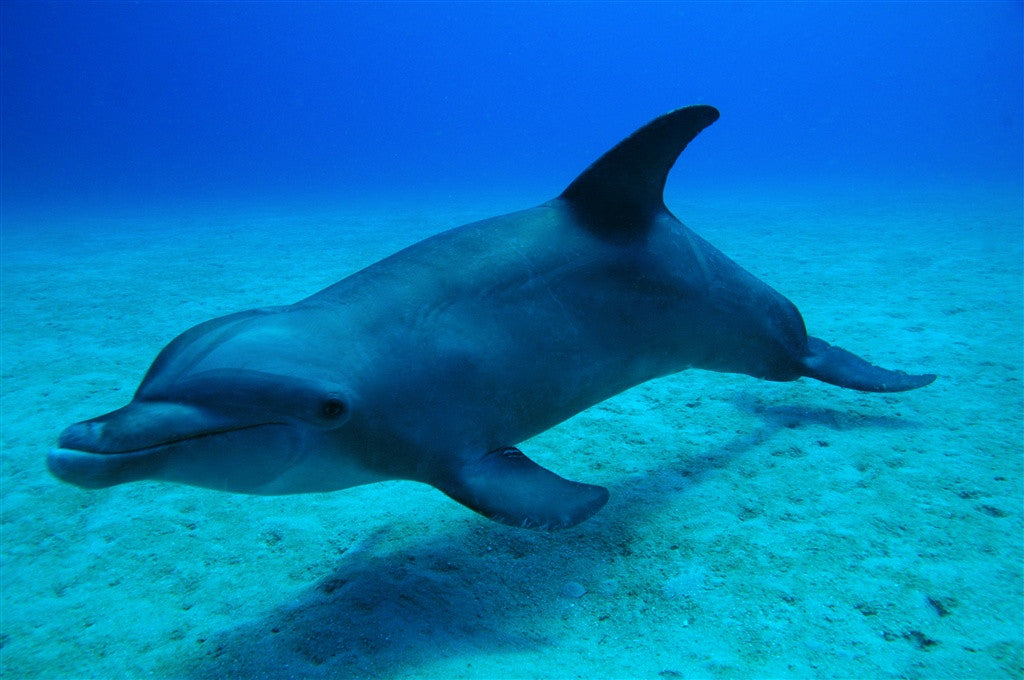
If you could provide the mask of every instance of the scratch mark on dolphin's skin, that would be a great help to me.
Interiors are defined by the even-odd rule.
[[[562,270],[567,268],[571,270],[576,269],[568,264],[555,267],[539,277],[534,268],[532,259],[523,252],[520,244],[516,243],[511,246],[513,250],[529,272],[529,276],[523,284],[525,288],[535,287],[539,281],[544,288],[548,296],[559,309],[563,318],[572,330],[574,335],[579,332],[576,322],[552,287],[553,281]]]
[[[552,289],[550,285],[546,283],[545,286],[550,297],[560,309],[565,320],[575,333],[578,333],[578,329],[574,320],[562,302]]]

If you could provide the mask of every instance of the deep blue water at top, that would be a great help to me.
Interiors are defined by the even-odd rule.
[[[653,116],[681,105],[710,102],[724,114],[698,152],[689,151],[678,181],[721,187],[891,182],[952,187],[988,181],[1019,188],[1022,172],[1022,6],[1020,2],[760,3],[211,3],[3,3],[0,7],[2,201],[6,217],[39,210],[95,211],[224,202],[340,201],[423,191],[441,197],[466,192],[537,192],[538,201],[555,193],[600,152]]]

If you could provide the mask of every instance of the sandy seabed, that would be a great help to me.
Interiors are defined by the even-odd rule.
[[[261,498],[148,482],[97,491],[82,491],[49,477],[43,459],[63,426],[123,406],[159,349],[189,325],[240,309],[293,302],[430,233],[525,204],[429,205],[269,216],[211,212],[201,218],[104,218],[4,224],[2,251],[2,674],[4,678],[422,677],[427,678],[685,678],[803,677],[1018,678],[1024,674],[1022,479],[1022,227],[1020,197],[980,189],[965,199],[867,195],[845,199],[669,202],[685,223],[798,304],[811,332],[887,367],[940,375],[927,389],[896,395],[863,394],[807,380],[783,384],[693,370],[636,387],[521,445],[525,453],[568,478],[609,486],[612,500],[595,518],[569,531],[541,534],[490,523],[423,484],[390,482],[324,495]]]

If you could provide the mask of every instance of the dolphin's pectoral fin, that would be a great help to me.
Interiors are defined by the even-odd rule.
[[[933,374],[912,375],[901,371],[892,371],[875,366],[846,350],[833,346],[818,338],[808,337],[808,355],[803,359],[804,375],[830,384],[867,392],[898,392],[916,389],[928,385],[937,377]]]
[[[445,493],[457,501],[490,519],[506,524],[525,528],[549,530],[571,527],[589,518],[605,504],[609,495],[604,487],[569,481],[540,466],[513,446],[492,451],[456,471],[453,478],[438,486]]]

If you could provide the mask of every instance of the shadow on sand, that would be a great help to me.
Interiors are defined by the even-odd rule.
[[[543,619],[564,616],[573,601],[560,591],[570,581],[594,585],[621,571],[614,563],[631,557],[632,527],[655,518],[668,500],[665,489],[693,486],[782,430],[821,424],[838,431],[866,428],[900,429],[917,426],[897,417],[865,415],[819,407],[767,406],[744,393],[731,401],[735,407],[759,418],[761,425],[713,450],[687,453],[686,464],[668,463],[646,474],[612,485],[612,502],[597,516],[576,528],[553,534],[517,530],[480,520],[446,534],[429,533],[422,540],[400,541],[400,548],[389,544],[387,526],[369,541],[369,548],[344,555],[336,568],[296,599],[259,618],[221,633],[203,642],[204,658],[183,661],[191,678],[365,677],[413,675],[432,660],[457,657],[466,660],[465,673],[472,674],[473,657],[490,654],[536,653],[557,643],[538,631],[553,629]],[[600,613],[602,592],[586,599],[596,622]]]

